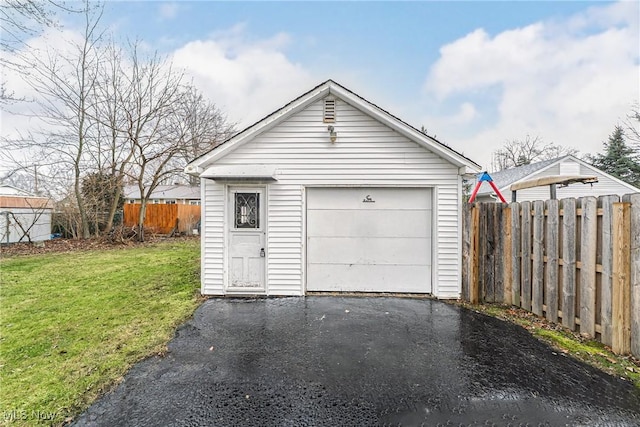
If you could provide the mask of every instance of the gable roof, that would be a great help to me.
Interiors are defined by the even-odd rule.
[[[567,155],[560,157],[543,161],[504,170],[489,174],[500,191],[508,190],[511,185],[522,181],[526,181],[536,174],[552,167],[568,159],[573,161],[618,183],[629,188],[633,192],[637,192],[638,189],[627,183],[579,159],[572,155]],[[493,190],[488,186],[482,186],[477,195],[493,194]],[[587,174],[579,174],[582,175],[589,175]]]
[[[480,165],[432,137],[427,135],[383,109],[332,80],[327,80],[250,126],[226,140],[208,152],[191,161],[185,168],[185,172],[198,176],[203,171],[203,167],[218,159],[259,135],[267,131],[308,106],[314,102],[329,95],[335,96],[359,110],[371,116],[413,141],[459,167],[468,168],[468,172],[474,173],[480,171]]]
[[[200,187],[189,186],[187,185],[158,185],[150,195],[150,199],[188,199],[199,200],[201,195],[200,191]],[[140,199],[140,192],[137,185],[129,185],[124,188],[124,197],[127,199]]]
[[[557,159],[552,159],[521,166],[490,173],[490,175],[495,185],[500,189],[507,187],[516,182],[522,180],[539,171],[553,164],[561,158],[555,158]],[[482,187],[478,194],[493,193],[492,189]]]

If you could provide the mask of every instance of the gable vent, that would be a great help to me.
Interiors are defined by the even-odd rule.
[[[325,99],[324,101],[323,118],[323,122],[328,123],[334,123],[336,119],[336,99]]]

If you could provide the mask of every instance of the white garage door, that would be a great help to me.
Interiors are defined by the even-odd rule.
[[[401,292],[422,293],[431,293],[431,268],[432,262],[431,249],[432,197],[429,189],[369,188],[309,188],[307,194],[307,291]]]

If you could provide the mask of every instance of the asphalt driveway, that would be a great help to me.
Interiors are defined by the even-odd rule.
[[[262,299],[215,299],[206,301],[178,332],[164,357],[153,357],[136,365],[113,392],[103,397],[78,418],[76,426],[289,426],[406,425],[591,426],[595,425],[640,426],[640,393],[627,382],[608,375],[558,353],[530,336],[520,327],[437,301],[396,298],[317,297]]]

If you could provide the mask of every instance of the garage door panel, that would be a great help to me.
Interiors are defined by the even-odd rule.
[[[308,255],[310,263],[349,264],[373,265],[377,264],[416,265],[427,264],[430,257],[431,240],[423,238],[402,239],[394,238],[369,238],[317,237],[309,240]]]
[[[325,210],[340,209],[371,210],[407,208],[408,209],[432,209],[431,203],[430,190],[426,189],[386,188],[308,188],[307,209],[311,210],[318,209]],[[367,196],[370,201],[364,202]]]
[[[324,264],[310,264],[308,270],[307,291],[329,291],[341,292],[345,291],[360,292],[396,292],[429,293],[431,288],[424,285],[430,283],[431,271],[430,266],[410,266],[356,265],[352,266],[346,265],[336,265],[328,266]]]
[[[310,210],[307,215],[308,237],[391,237],[402,238],[407,237],[414,238],[418,237],[427,238],[431,237],[431,228],[429,224],[430,211],[424,210],[368,210],[364,211],[350,210]]]
[[[432,193],[431,189],[403,188],[308,188],[307,193],[306,228],[307,242],[307,291],[408,292],[431,293],[432,237],[432,215],[431,203]]]

